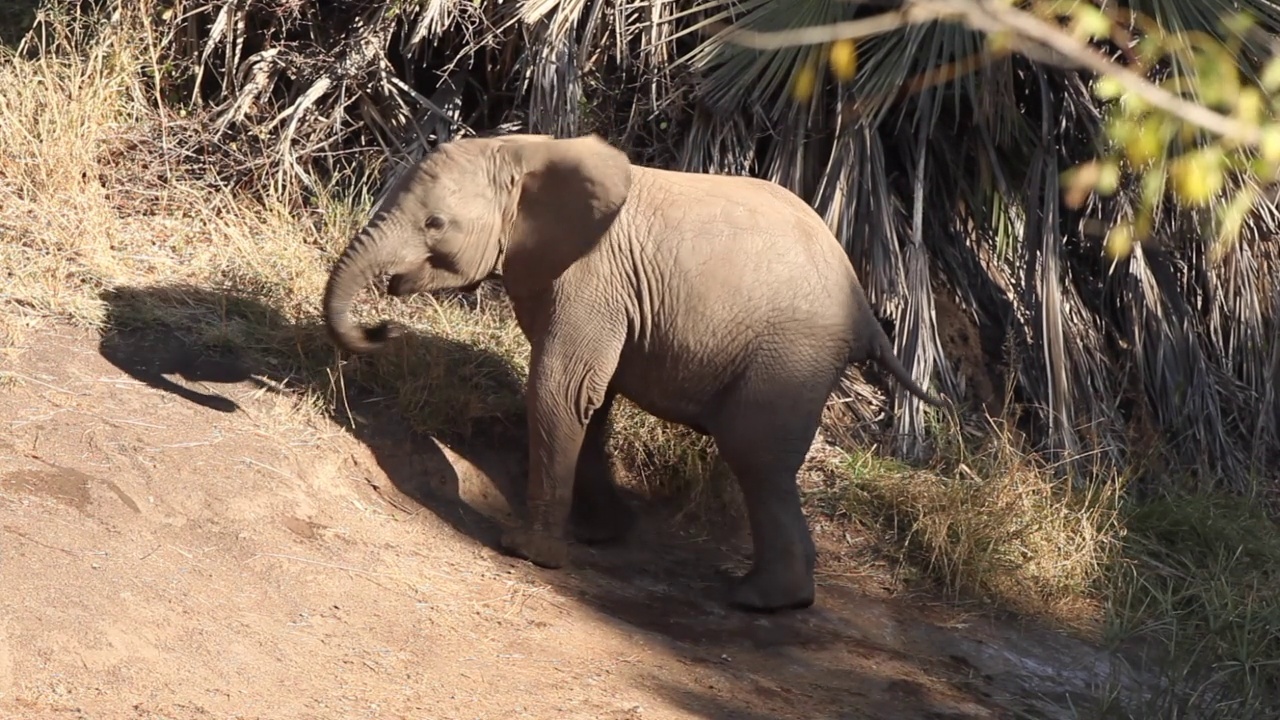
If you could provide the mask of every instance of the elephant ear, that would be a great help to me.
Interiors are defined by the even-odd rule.
[[[515,216],[511,225],[502,271],[505,283],[510,290],[529,291],[547,286],[578,260],[597,246],[624,205],[631,186],[631,164],[626,154],[594,134],[570,139],[551,139],[535,136],[524,141],[514,140],[504,143],[503,151],[509,153],[517,173]]]

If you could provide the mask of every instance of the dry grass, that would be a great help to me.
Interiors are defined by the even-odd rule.
[[[1057,482],[1051,469],[1032,454],[1023,451],[1001,422],[990,420],[986,430],[951,426],[938,429],[936,460],[923,467],[909,467],[873,449],[842,452],[824,461],[827,480],[814,494],[821,507],[892,534],[904,570],[916,570],[949,590],[957,598],[980,598],[1023,613],[1047,617],[1087,634],[1098,634],[1103,583],[1120,550],[1119,479],[1097,479],[1084,490],[1072,490],[1070,483]]]
[[[520,386],[528,349],[500,295],[482,293],[479,300],[419,298],[406,302],[370,297],[361,313],[394,318],[412,330],[402,344],[381,356],[350,360],[341,368],[319,324],[319,298],[331,262],[367,213],[370,192],[362,185],[349,192],[326,191],[303,202],[295,190],[265,183],[251,196],[221,188],[191,173],[183,140],[197,125],[156,108],[142,72],[149,52],[128,30],[126,21],[92,40],[70,37],[33,59],[0,58],[0,258],[0,330],[6,347],[19,346],[26,328],[51,316],[97,328],[134,326],[166,328],[201,346],[234,348],[273,363],[304,392],[308,407],[340,416],[346,387],[354,380],[397,399],[421,431],[459,435],[505,427],[521,430]],[[825,510],[891,530],[906,565],[915,565],[953,591],[1097,632],[1105,607],[1111,631],[1159,638],[1185,689],[1209,670],[1231,687],[1276,688],[1280,653],[1276,526],[1247,508],[1196,498],[1126,504],[1124,476],[1106,468],[1074,492],[996,423],[980,430],[940,427],[938,459],[924,469],[907,467],[874,450],[844,452],[837,461],[824,461],[825,484],[815,499]],[[638,488],[703,501],[734,494],[708,440],[662,423],[623,403],[616,416],[614,450]],[[1171,692],[1165,708],[1186,700],[1182,692]]]

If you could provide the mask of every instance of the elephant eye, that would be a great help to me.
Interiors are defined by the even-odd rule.
[[[434,231],[439,231],[444,229],[447,223],[443,217],[435,214],[428,216],[424,223],[426,229]]]

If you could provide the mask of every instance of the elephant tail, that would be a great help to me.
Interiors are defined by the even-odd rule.
[[[913,380],[910,374],[893,352],[891,343],[887,336],[873,319],[872,324],[875,329],[870,356],[889,371],[906,389],[918,398],[927,403],[936,407],[945,408],[950,407],[951,403],[943,400],[929,393]]]

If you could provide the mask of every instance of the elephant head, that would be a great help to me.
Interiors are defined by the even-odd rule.
[[[571,265],[597,245],[625,203],[631,184],[631,167],[626,154],[593,135],[561,140],[539,135],[511,135],[493,138],[466,139],[444,144],[407,170],[391,187],[381,207],[341,254],[329,276],[322,305],[330,337],[343,349],[355,353],[375,351],[398,331],[387,322],[368,328],[357,326],[349,314],[355,295],[381,273],[391,274],[386,290],[392,296],[473,287],[491,275],[500,274],[509,292],[530,292],[549,285]]]

